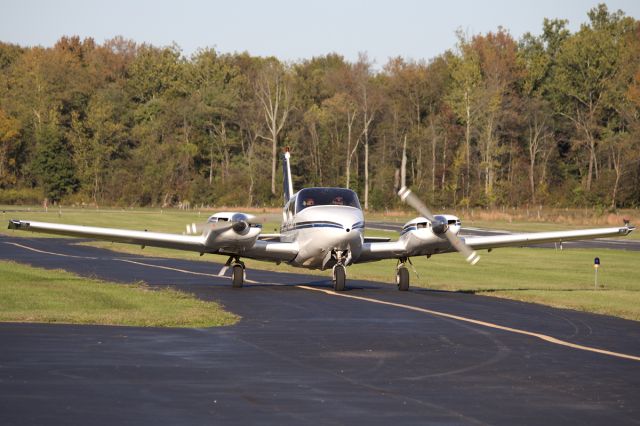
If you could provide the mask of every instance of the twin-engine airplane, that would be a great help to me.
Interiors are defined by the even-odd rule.
[[[298,267],[324,270],[332,268],[333,285],[336,291],[346,290],[346,267],[353,264],[388,259],[398,259],[396,282],[399,290],[406,291],[409,287],[409,274],[405,265],[411,257],[459,251],[469,263],[474,264],[480,259],[475,250],[617,236],[626,236],[636,228],[625,222],[624,227],[473,237],[459,237],[461,222],[458,217],[450,215],[435,215],[405,186],[399,192],[400,198],[416,209],[420,215],[406,223],[395,242],[385,238],[364,237],[365,222],[356,192],[343,188],[312,187],[293,192],[289,162],[291,154],[287,151],[283,154],[284,192],[285,203],[280,234],[263,234],[260,226],[252,215],[234,212],[223,212],[212,215],[197,235],[185,235],[16,220],[9,221],[9,229],[19,229],[37,232],[98,239],[144,246],[153,246],[229,256],[225,266],[220,272],[222,276],[231,265],[233,287],[242,287],[245,276],[245,266],[241,259],[245,258],[287,263]]]

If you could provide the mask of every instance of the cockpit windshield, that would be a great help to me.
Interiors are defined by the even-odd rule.
[[[342,188],[307,188],[302,190],[297,194],[296,209],[296,213],[308,207],[320,205],[339,205],[348,206],[361,209],[357,195],[354,191]]]

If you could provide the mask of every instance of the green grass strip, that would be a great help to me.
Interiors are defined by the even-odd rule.
[[[219,304],[200,300],[189,294],[171,289],[152,289],[144,284],[121,284],[86,278],[64,271],[41,269],[6,261],[0,261],[0,322],[23,322],[116,325],[152,327],[194,327],[198,328],[229,325],[238,321],[239,317],[223,310]]]

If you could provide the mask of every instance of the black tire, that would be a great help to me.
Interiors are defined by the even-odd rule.
[[[398,267],[396,281],[397,279],[398,290],[403,291],[408,291],[410,282],[409,277],[409,272],[406,267]]]
[[[232,284],[233,288],[240,288],[243,286],[244,276],[244,268],[240,265],[235,265],[233,266],[232,271]]]
[[[334,291],[344,291],[346,287],[346,273],[345,269],[343,265],[336,265],[334,268]]]

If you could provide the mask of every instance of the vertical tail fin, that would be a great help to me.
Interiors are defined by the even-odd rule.
[[[289,161],[290,157],[289,147],[286,147],[283,156],[283,190],[285,202],[286,202],[292,197],[293,193],[293,189],[291,177],[290,165]]]

